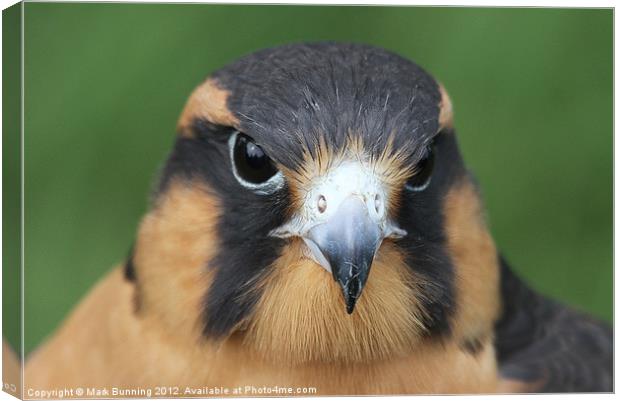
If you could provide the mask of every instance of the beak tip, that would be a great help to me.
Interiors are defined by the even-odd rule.
[[[351,315],[353,312],[360,295],[361,295],[361,288],[359,288],[359,290],[355,292],[351,292],[348,288],[342,288],[346,291],[344,291],[344,295],[346,307],[347,314]]]
[[[357,302],[361,295],[365,280],[357,277],[353,279],[344,280],[340,278],[336,280],[340,285],[345,303],[346,309],[347,314],[351,315],[355,308]]]

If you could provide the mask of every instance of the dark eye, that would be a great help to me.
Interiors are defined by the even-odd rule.
[[[261,147],[255,143],[253,139],[248,136],[241,133],[236,133],[231,137],[232,155],[232,159],[234,166],[235,174],[240,182],[245,186],[253,188],[258,188],[269,181],[278,171],[271,160],[265,153]]]
[[[427,151],[424,157],[419,161],[415,167],[414,173],[408,181],[406,182],[405,187],[409,190],[417,192],[422,191],[427,188],[428,184],[430,183],[431,175],[433,170],[434,162],[434,147],[430,146]]]

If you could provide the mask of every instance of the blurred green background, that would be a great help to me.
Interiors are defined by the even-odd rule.
[[[388,48],[418,62],[446,85],[454,103],[457,129],[465,159],[480,180],[494,237],[509,261],[535,288],[610,321],[612,316],[612,51],[613,11],[605,10],[280,6],[101,4],[59,4],[27,3],[25,7],[25,221],[26,248],[25,253],[25,346],[28,353],[53,331],[76,303],[103,274],[125,257],[146,207],[151,184],[174,139],[176,120],[190,91],[211,71],[256,49],[297,41],[332,40],[363,42]]]

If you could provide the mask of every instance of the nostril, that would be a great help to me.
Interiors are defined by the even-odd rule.
[[[320,213],[324,213],[327,207],[327,204],[326,199],[323,195],[319,195],[317,202],[317,206],[318,210]]]
[[[382,206],[382,202],[381,198],[379,194],[376,194],[374,198],[374,202],[375,210],[377,214],[381,214]]]

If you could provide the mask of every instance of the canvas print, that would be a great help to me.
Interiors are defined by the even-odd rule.
[[[23,3],[3,11],[5,71],[3,159],[3,383],[5,391],[22,399],[455,394],[613,392],[612,261],[612,9],[568,9],[264,6],[191,4],[104,4]]]

